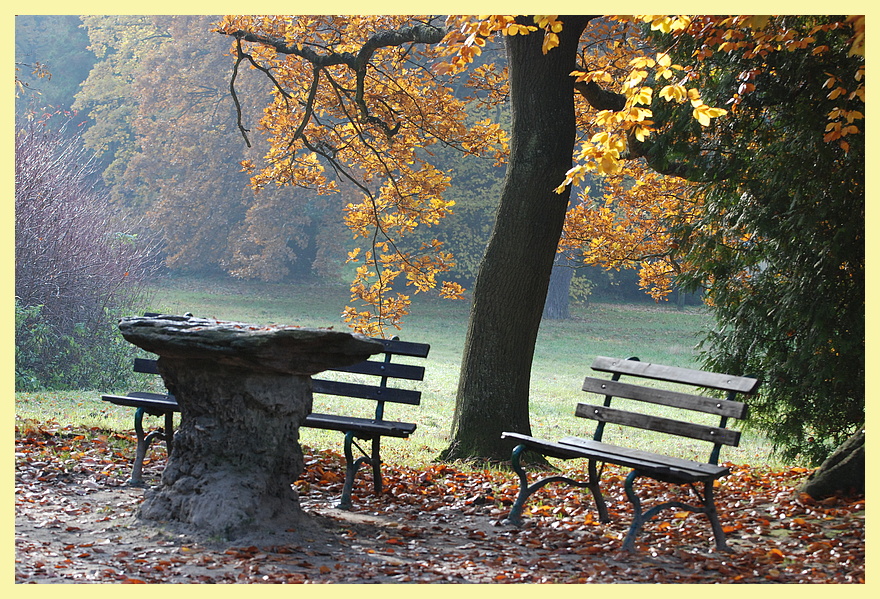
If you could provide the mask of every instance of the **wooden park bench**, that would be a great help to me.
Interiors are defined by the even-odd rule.
[[[367,360],[349,367],[332,369],[336,371],[376,377],[379,384],[371,384],[312,378],[312,393],[371,400],[376,401],[375,416],[369,419],[342,415],[312,413],[307,416],[302,426],[339,431],[345,434],[344,449],[346,464],[346,476],[339,508],[347,509],[351,508],[351,496],[355,477],[360,466],[365,464],[372,467],[374,491],[377,495],[382,492],[380,444],[383,436],[407,438],[415,431],[417,424],[389,420],[385,418],[385,402],[420,405],[421,391],[387,386],[389,379],[420,381],[424,379],[425,367],[418,365],[391,363],[394,356],[426,358],[430,349],[428,344],[401,341],[396,337],[389,340],[376,339],[384,344],[384,357],[383,361]],[[355,440],[370,441],[371,447],[369,453],[359,446]],[[355,460],[353,450],[356,446],[362,455]]]
[[[346,476],[339,508],[347,509],[351,508],[351,496],[356,475],[360,467],[365,464],[372,467],[374,489],[377,494],[382,492],[381,459],[381,440],[382,436],[408,438],[416,429],[416,423],[401,422],[385,419],[385,402],[419,405],[422,391],[388,386],[388,381],[394,379],[413,381],[423,380],[425,368],[419,365],[392,363],[393,356],[404,356],[426,358],[430,349],[428,344],[401,341],[395,337],[390,340],[376,339],[384,344],[381,361],[367,360],[349,367],[332,369],[336,371],[374,377],[376,383],[352,382],[312,378],[312,393],[371,400],[377,402],[373,419],[343,415],[311,413],[301,426],[312,428],[334,430],[344,433],[344,453],[346,461]],[[103,395],[102,400],[119,405],[135,407],[135,426],[137,446],[130,485],[143,486],[142,472],[143,462],[151,442],[157,439],[164,440],[170,456],[173,445],[173,414],[180,411],[174,395],[143,392],[133,392],[126,395]],[[144,435],[143,418],[145,414],[165,417],[165,426]],[[158,374],[157,360],[137,358],[134,364],[135,372]],[[357,440],[371,441],[369,453],[359,446]],[[354,448],[358,449],[363,455],[355,459]]]
[[[623,359],[597,357],[591,366],[593,370],[612,374],[611,380],[587,376],[583,385],[583,391],[604,396],[604,402],[598,405],[583,403],[577,405],[575,415],[597,421],[592,439],[569,436],[554,442],[512,432],[503,432],[502,437],[518,442],[512,453],[512,466],[520,481],[520,489],[507,521],[518,526],[522,524],[522,511],[529,496],[547,484],[560,482],[591,490],[601,522],[610,521],[599,483],[602,471],[597,464],[614,464],[632,469],[625,480],[625,492],[634,510],[633,520],[623,544],[625,550],[634,551],[636,538],[644,523],[665,509],[670,508],[706,514],[711,524],[717,550],[729,551],[714,503],[714,481],[729,474],[730,468],[718,465],[722,445],[738,446],[740,432],[726,428],[730,419],[745,419],[747,412],[746,404],[734,400],[738,393],[753,394],[760,383],[757,379],[641,362],[637,358]],[[710,442],[712,446],[707,461],[703,462],[673,457],[645,450],[640,436],[634,433],[629,447],[602,442],[607,423]],[[521,456],[525,451],[564,460],[580,458],[589,460],[587,480],[581,481],[562,476],[550,476],[529,484]],[[689,486],[698,500],[698,506],[676,501],[664,502],[642,512],[641,502],[633,487],[637,477],[646,477],[667,483]],[[644,411],[633,411],[610,407],[614,398],[633,400],[632,405],[655,404],[689,411],[690,420],[681,420],[653,415]],[[620,381],[622,376],[663,381],[685,385],[688,393]],[[693,411],[720,417],[718,426],[694,423]],[[698,388],[719,390],[727,393],[724,399],[692,393]]]
[[[131,478],[128,483],[135,486],[144,486],[142,475],[143,463],[150,445],[154,440],[162,440],[166,442],[167,452],[170,456],[173,445],[173,414],[180,411],[176,399],[173,395],[150,392],[135,391],[124,395],[102,395],[102,400],[118,405],[136,408],[134,422],[137,443]],[[153,359],[135,358],[133,368],[134,372],[158,375],[157,361]],[[158,416],[164,417],[164,428],[158,428],[146,434],[144,430],[143,419],[145,415]]]

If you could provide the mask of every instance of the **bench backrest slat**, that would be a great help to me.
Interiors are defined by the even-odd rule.
[[[593,362],[592,369],[598,371],[623,374],[671,382],[677,382],[702,387],[749,394],[754,392],[760,383],[757,379],[709,372],[637,361],[599,356]]]
[[[386,339],[372,338],[381,342],[384,346],[384,352],[396,355],[423,358],[427,358],[430,348],[430,344],[402,341],[398,339]]]
[[[734,401],[718,399],[663,389],[651,388],[622,382],[586,377],[583,386],[583,391],[622,398],[696,411],[739,419],[743,419],[747,413],[747,408],[746,404]]]
[[[352,366],[341,368],[333,368],[334,371],[377,376],[383,376],[393,378],[418,381],[424,380],[425,368],[421,366],[366,360]]]
[[[647,414],[643,414],[588,404],[579,403],[576,409],[577,416],[605,422],[697,439],[709,442],[733,446],[737,446],[740,438],[740,432],[719,427],[705,426]]]
[[[390,402],[414,405],[420,405],[421,391],[395,388],[319,379],[312,379],[312,392],[330,395],[368,399],[383,402]]]
[[[156,359],[135,358],[133,368],[134,372],[152,374],[159,374],[157,363]]]

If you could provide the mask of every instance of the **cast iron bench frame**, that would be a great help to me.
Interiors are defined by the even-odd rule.
[[[625,481],[625,492],[634,510],[633,520],[623,544],[625,550],[634,551],[636,538],[644,523],[668,507],[707,515],[711,524],[717,551],[730,551],[714,503],[714,481],[729,474],[730,468],[717,465],[722,445],[738,446],[741,432],[726,428],[730,419],[746,419],[748,406],[736,400],[737,394],[752,395],[761,383],[757,379],[642,362],[638,358],[618,359],[599,356],[592,364],[593,370],[612,374],[611,380],[587,376],[582,387],[584,391],[606,396],[602,405],[579,403],[574,415],[598,421],[592,439],[569,436],[554,442],[512,432],[503,432],[502,437],[518,442],[512,453],[512,466],[520,481],[519,493],[507,519],[508,523],[521,526],[523,509],[529,496],[547,484],[559,482],[591,490],[601,522],[609,522],[607,508],[599,485],[602,472],[597,464],[613,464],[632,468]],[[602,443],[606,423],[682,436],[712,443],[712,449],[707,462],[682,459],[638,449]],[[529,485],[521,455],[526,451],[564,460],[581,458],[589,460],[587,481],[581,481],[562,476],[548,476]],[[668,501],[642,511],[641,502],[633,488],[635,480],[641,476],[668,483],[689,486],[701,505],[693,505],[678,501]],[[717,415],[721,420],[717,427],[609,407],[614,397]],[[619,381],[624,376],[670,382],[697,388],[721,390],[727,394],[725,399],[651,387]],[[702,482],[702,494],[695,486]]]
[[[351,496],[357,472],[365,464],[372,467],[374,492],[379,495],[382,491],[381,456],[381,438],[385,436],[407,438],[416,430],[417,424],[385,419],[385,402],[420,405],[422,391],[387,386],[390,379],[420,381],[424,379],[425,367],[419,365],[392,363],[393,356],[427,358],[430,348],[429,344],[401,341],[396,337],[390,340],[378,339],[384,346],[382,361],[366,360],[349,367],[330,369],[334,371],[379,377],[378,385],[312,378],[312,393],[373,400],[377,403],[373,419],[331,414],[310,413],[301,426],[305,427],[339,431],[345,434],[344,449],[346,464],[345,481],[339,506],[343,509],[351,509]],[[118,405],[135,407],[136,453],[129,485],[144,486],[142,475],[143,461],[150,445],[155,440],[165,440],[169,456],[173,448],[173,414],[180,411],[174,395],[145,392],[132,392],[125,395],[102,394],[102,400]],[[159,374],[156,359],[135,358],[134,372]],[[165,425],[144,435],[143,418],[146,414],[165,417]],[[369,453],[359,446],[357,440],[371,441]],[[354,448],[358,449],[362,455],[355,459]]]

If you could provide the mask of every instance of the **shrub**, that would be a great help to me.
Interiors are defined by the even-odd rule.
[[[15,137],[16,282],[16,389],[51,388],[99,388],[124,376],[134,348],[122,340],[115,325],[119,315],[135,311],[145,300],[145,283],[157,267],[156,246],[146,233],[123,221],[122,214],[111,206],[96,176],[96,163],[66,126],[51,129],[43,123],[31,122],[20,128]]]

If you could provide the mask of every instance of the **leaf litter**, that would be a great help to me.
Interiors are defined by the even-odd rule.
[[[517,477],[503,469],[437,463],[418,468],[384,464],[384,493],[374,496],[369,472],[360,471],[350,512],[336,509],[344,478],[344,459],[335,452],[304,447],[306,470],[295,485],[306,517],[303,528],[229,542],[203,537],[176,526],[137,520],[136,512],[145,490],[127,485],[134,445],[134,435],[30,421],[16,425],[15,514],[15,580],[19,583],[718,583],[865,583],[865,497],[834,497],[818,502],[795,491],[807,471],[799,467],[781,470],[760,466],[736,465],[715,496],[732,554],[716,553],[709,525],[702,515],[668,510],[644,526],[633,555],[620,549],[632,515],[623,490],[623,472],[610,467],[606,495],[612,522],[599,523],[589,492],[560,485],[548,485],[529,500],[522,529],[503,524],[518,491]],[[638,490],[646,505],[671,499],[681,490],[640,478]],[[145,479],[157,485],[165,462],[164,447],[155,447],[145,465]],[[558,465],[570,476],[583,476],[585,467],[573,462]]]

